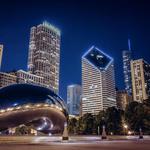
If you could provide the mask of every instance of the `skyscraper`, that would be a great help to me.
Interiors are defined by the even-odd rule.
[[[0,70],[1,68],[2,59],[3,51],[3,45],[0,45]]]
[[[132,86],[131,75],[131,71],[130,62],[132,59],[132,54],[130,41],[128,38],[128,48],[129,46],[128,50],[124,50],[122,53],[123,59],[123,70],[124,76],[125,90],[127,91],[128,95],[132,95]]]
[[[133,96],[133,100],[135,101],[142,102],[142,101],[147,99],[150,95],[150,64],[143,60],[143,59],[139,59],[137,60],[131,61],[131,66],[132,80]]]
[[[60,54],[60,30],[53,26],[47,22],[43,22],[43,23],[35,27],[35,26],[31,28],[30,35],[29,51],[28,58],[28,71],[31,73],[44,78],[44,85],[48,85],[46,86],[55,92],[58,93],[59,89],[59,74]]]
[[[74,85],[69,85],[67,88],[67,104],[70,116],[71,115],[79,115],[80,107],[80,102],[81,98],[82,90],[81,86],[76,84],[72,84]]]
[[[96,47],[94,46],[92,46],[82,57],[82,114],[89,113],[95,114],[99,113],[99,111],[107,109],[107,108],[112,106],[116,106],[116,98],[115,83],[114,66],[114,62],[113,58],[112,58]]]

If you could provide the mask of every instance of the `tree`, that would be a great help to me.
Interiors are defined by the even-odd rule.
[[[133,102],[132,102],[128,105],[126,110],[125,115],[127,121],[130,126],[131,129],[137,133],[138,133],[140,128],[145,132],[145,133],[150,134],[150,104],[149,100],[145,100],[143,103]]]
[[[104,119],[103,121],[105,115],[104,111],[100,111],[94,118],[94,131],[95,129],[97,134],[100,133],[98,134],[102,133],[102,127],[104,123]],[[98,130],[99,130],[99,131],[98,132]]]
[[[70,120],[69,118],[68,124],[68,128],[69,132],[75,134],[77,131],[77,119],[75,118],[71,118]]]
[[[83,124],[84,129],[83,127],[83,133],[86,134],[92,134],[93,132],[93,124],[94,118],[92,114],[90,113],[86,113],[88,114],[84,114],[82,118]]]
[[[111,131],[113,134],[120,134],[122,131],[122,119],[123,111],[114,107],[110,107],[106,110],[105,114],[106,130],[110,135]]]
[[[25,135],[29,134],[31,130],[30,127],[28,127],[24,125],[22,126],[17,127],[15,132],[17,136],[18,135]]]
[[[78,119],[77,126],[77,134],[83,134],[85,128],[85,124],[83,122],[83,117],[81,117]]]

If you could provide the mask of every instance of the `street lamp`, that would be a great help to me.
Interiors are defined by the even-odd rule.
[[[67,126],[67,122],[65,122],[64,125],[64,129],[62,137],[62,140],[65,141],[69,140],[68,131]]]
[[[100,130],[99,125],[97,131],[98,135],[100,135]]]
[[[128,131],[128,135],[131,135],[133,133],[130,131]]]
[[[123,125],[126,130],[127,128],[129,127],[125,124]]]
[[[107,137],[105,129],[105,119],[106,118],[102,117],[103,124],[102,129],[102,134],[101,138],[103,139],[107,139]]]
[[[102,130],[102,134],[101,138],[103,139],[107,139],[106,131],[105,130],[105,125],[103,125]]]
[[[139,130],[140,134],[139,132],[139,139],[143,139],[143,135],[141,127]]]

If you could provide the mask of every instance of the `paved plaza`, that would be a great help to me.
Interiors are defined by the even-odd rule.
[[[132,149],[139,150],[149,150],[150,148],[150,137],[146,136],[141,140],[138,139],[138,136],[112,136],[107,138],[109,139],[105,140],[100,140],[102,139],[98,136],[71,136],[68,142],[63,142],[59,136],[46,137],[42,136],[38,136],[34,137],[30,136],[1,136],[0,139],[0,150],[28,150],[26,149],[33,150],[115,150],[134,150]]]

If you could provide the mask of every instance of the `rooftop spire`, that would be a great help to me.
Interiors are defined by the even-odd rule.
[[[129,38],[128,39],[128,50],[132,51],[131,50],[131,42]]]

